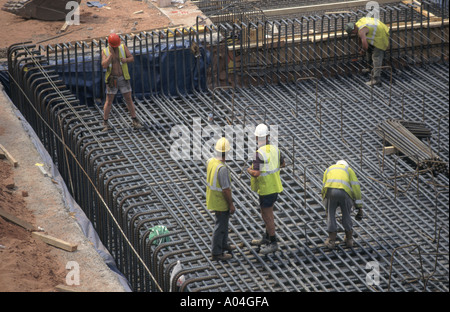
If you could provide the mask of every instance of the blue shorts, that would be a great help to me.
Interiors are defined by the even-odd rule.
[[[277,199],[278,195],[278,193],[272,193],[274,194],[264,195],[260,195],[259,198],[260,207],[263,208],[267,208],[272,207],[275,203]]]

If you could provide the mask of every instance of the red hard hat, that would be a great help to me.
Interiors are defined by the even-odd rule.
[[[111,33],[108,37],[108,42],[111,47],[115,48],[119,46],[121,41],[118,35],[114,33]]]

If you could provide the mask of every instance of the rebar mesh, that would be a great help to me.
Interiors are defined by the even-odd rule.
[[[449,291],[448,175],[418,168],[400,154],[383,154],[383,141],[375,130],[382,120],[393,119],[423,122],[431,131],[428,145],[448,165],[449,139],[448,119],[449,81],[448,63],[439,61],[449,55],[439,49],[441,42],[434,46],[422,45],[421,55],[411,54],[407,43],[397,38],[399,44],[391,51],[391,57],[404,65],[382,72],[383,88],[362,88],[367,77],[356,72],[364,63],[360,60],[348,63],[354,49],[350,44],[337,59],[330,53],[325,57],[308,47],[287,44],[282,52],[270,44],[247,49],[256,62],[229,73],[228,60],[220,57],[223,44],[219,38],[234,28],[219,26],[207,28],[203,34],[189,29],[186,36],[168,32],[155,34],[143,33],[134,38],[124,37],[139,64],[132,70],[133,88],[154,86],[154,80],[165,72],[184,69],[160,66],[147,76],[148,64],[139,61],[143,55],[161,52],[150,47],[169,42],[183,55],[195,40],[203,49],[200,56],[192,55],[183,65],[194,64],[209,55],[209,67],[191,74],[197,79],[181,81],[181,85],[207,79],[209,88],[194,87],[187,93],[184,88],[172,91],[150,87],[144,93],[134,93],[138,116],[145,125],[145,130],[133,131],[126,106],[119,97],[114,104],[110,119],[113,131],[102,132],[102,108],[96,98],[102,97],[104,85],[98,57],[104,42],[80,42],[71,46],[62,44],[51,49],[22,44],[11,47],[8,52],[8,68],[11,78],[11,98],[33,127],[52,156],[74,197],[82,207],[134,290],[141,291],[335,291]],[[289,164],[282,172],[284,190],[275,207],[275,220],[281,251],[263,257],[249,242],[264,231],[256,194],[251,192],[244,168],[250,164],[248,159],[233,158],[228,161],[233,183],[233,197],[237,210],[230,222],[230,241],[238,246],[230,263],[211,261],[210,248],[215,217],[205,207],[206,174],[205,159],[194,159],[195,144],[205,145],[211,136],[204,134],[197,143],[190,139],[188,157],[174,157],[171,149],[182,134],[193,135],[196,129],[216,125],[223,131],[227,126],[255,126],[261,122],[279,126],[279,145]],[[336,251],[329,251],[322,245],[326,235],[325,213],[320,194],[323,171],[337,159],[348,159],[362,184],[365,218],[355,224],[355,247],[351,249],[342,244],[342,228],[338,229],[339,243]],[[168,227],[170,240],[156,246],[148,236],[155,224]],[[378,262],[380,270],[380,284],[369,285],[367,263]],[[282,62],[279,54],[302,50],[305,58],[293,57],[291,61]],[[184,269],[171,281],[170,273],[179,259]],[[67,84],[64,79],[83,76],[84,84]],[[405,66],[405,56],[409,54],[409,60],[426,60],[418,65]],[[89,96],[89,78],[100,83]],[[182,273],[187,280],[178,288],[175,282]],[[229,87],[238,71],[241,82]],[[242,147],[233,142],[233,147],[246,149],[251,144],[246,140]],[[75,54],[82,66],[71,67]],[[419,29],[424,35],[429,29],[424,27]],[[223,68],[228,75],[222,80]],[[239,52],[235,44],[232,53]]]

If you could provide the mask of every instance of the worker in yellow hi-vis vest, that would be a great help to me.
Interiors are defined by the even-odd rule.
[[[216,156],[211,158],[207,162],[207,176],[206,199],[207,210],[213,211],[216,217],[211,250],[213,260],[217,260],[224,261],[232,258],[232,254],[224,252],[226,251],[230,252],[236,248],[236,246],[228,243],[228,228],[230,215],[234,214],[235,208],[232,198],[231,185],[231,180],[227,166],[225,164],[226,153],[230,151],[231,147],[229,141],[223,137],[217,141],[215,148]]]
[[[373,71],[371,75],[371,80],[365,83],[369,86],[375,85],[377,86],[381,86],[381,69],[385,53],[385,52],[389,46],[389,28],[377,18],[371,17],[363,17],[355,23],[348,23],[345,28],[345,31],[349,34],[357,34],[359,39],[360,53],[362,55],[366,54],[366,59],[370,66],[373,66]],[[366,73],[371,72],[371,68],[367,68],[362,71]]]
[[[113,33],[108,36],[108,46],[102,50],[102,67],[107,69],[105,77],[106,89],[106,100],[104,106],[104,114],[103,131],[108,131],[110,127],[108,120],[114,98],[118,91],[120,89],[132,118],[132,125],[134,129],[141,129],[143,126],[136,117],[135,106],[132,99],[130,77],[127,64],[134,61],[134,58],[127,47],[121,42],[120,38],[117,34]]]
[[[329,235],[325,242],[325,246],[330,249],[334,249],[337,235],[336,211],[339,206],[342,213],[342,221],[345,232],[345,242],[347,247],[353,247],[353,235],[351,215],[351,210],[354,205],[358,211],[355,219],[359,222],[362,218],[362,204],[360,184],[355,173],[349,166],[345,160],[340,160],[335,164],[326,169],[323,175],[323,183],[322,194],[323,202],[327,212],[327,230]]]
[[[251,186],[252,190],[258,193],[260,206],[261,215],[265,225],[265,232],[260,239],[253,240],[251,244],[260,246],[265,245],[261,250],[262,255],[273,253],[278,250],[278,245],[277,241],[273,208],[278,198],[278,196],[283,190],[280,175],[280,169],[285,166],[284,158],[281,154],[277,146],[273,144],[269,144],[269,128],[264,124],[260,124],[255,128],[255,133],[258,149],[253,159],[252,165],[247,170],[251,177]]]

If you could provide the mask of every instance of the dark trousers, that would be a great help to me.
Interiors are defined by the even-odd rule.
[[[349,231],[352,230],[351,210],[352,210],[353,202],[352,198],[342,189],[338,189],[328,188],[326,196],[324,200],[324,205],[327,210],[327,232],[337,232],[336,215],[336,211],[339,206],[342,213],[342,221],[345,231]]]
[[[220,255],[224,252],[224,248],[228,242],[228,231],[229,219],[230,215],[229,211],[216,211],[215,213],[216,219],[215,223],[213,236],[212,241],[212,255]]]

